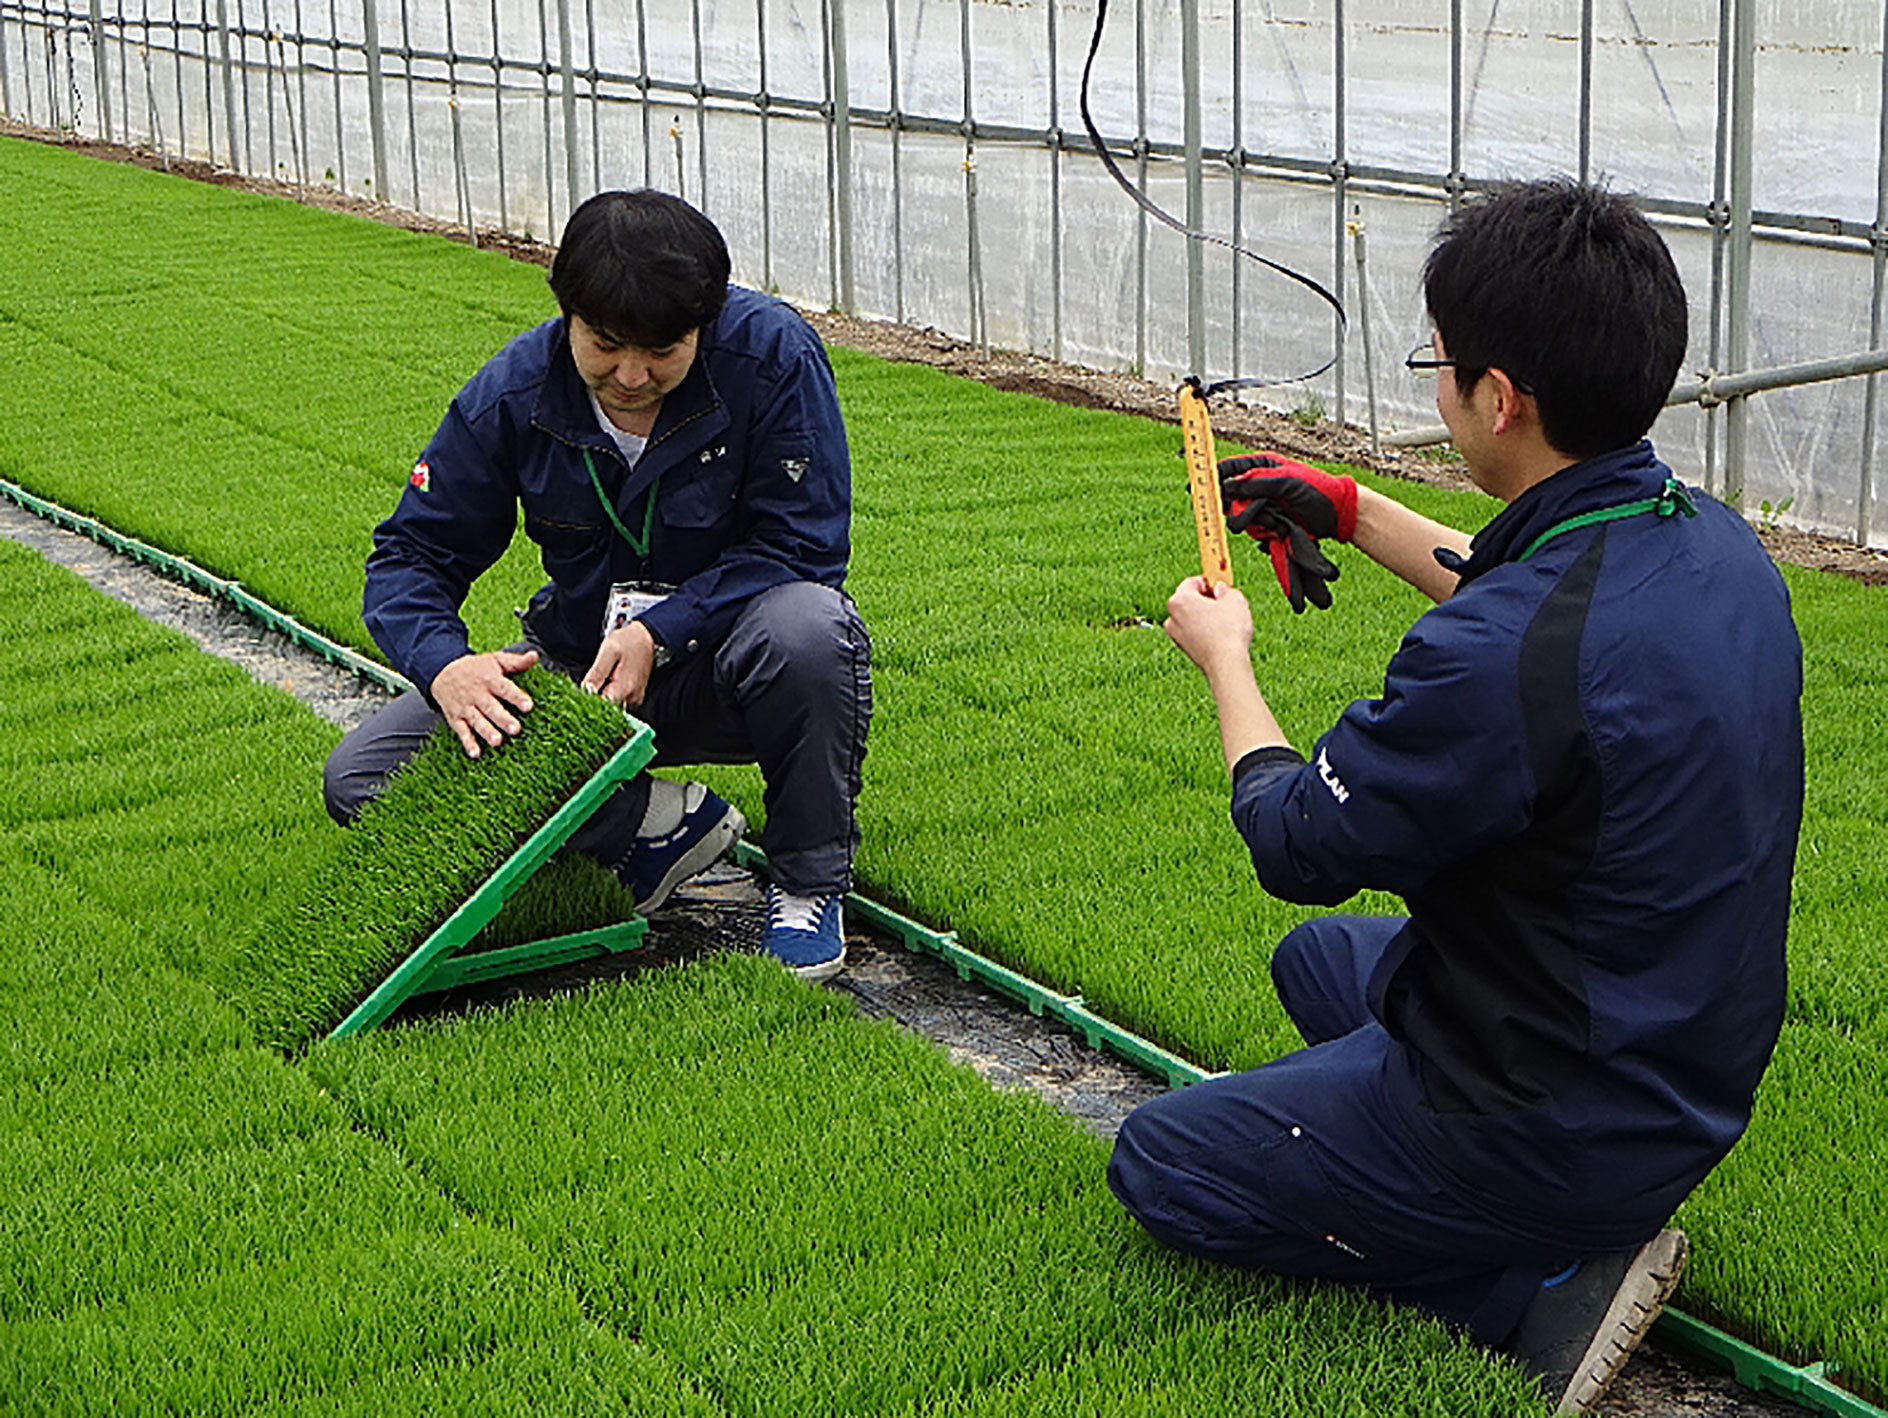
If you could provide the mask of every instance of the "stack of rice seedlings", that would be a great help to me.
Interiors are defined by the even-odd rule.
[[[534,702],[517,737],[472,759],[442,725],[338,840],[331,858],[298,888],[287,907],[270,915],[233,971],[229,992],[261,1041],[284,1050],[296,1050],[336,1026],[444,922],[631,737],[637,726],[619,709],[549,670],[535,669],[517,677]]]

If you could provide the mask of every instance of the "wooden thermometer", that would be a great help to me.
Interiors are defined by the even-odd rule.
[[[1203,577],[1208,585],[1233,583],[1224,515],[1211,427],[1205,402],[1199,394],[1197,384],[1189,380],[1178,388],[1178,401],[1191,497],[1198,535]]]

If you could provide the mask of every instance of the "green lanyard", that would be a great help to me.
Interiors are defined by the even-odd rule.
[[[610,522],[629,544],[639,557],[647,558],[651,541],[657,493],[660,481],[660,475],[653,481],[647,492],[645,516],[642,536],[639,540],[621,520],[605,492],[593,462],[590,451],[586,448],[581,451],[594,490]]]
[[[1659,496],[1605,507],[1571,517],[1550,527],[1537,536],[1515,560],[1526,561],[1548,541],[1562,534],[1595,524],[1650,513],[1666,518],[1681,512],[1686,517],[1695,516],[1697,509],[1683,485],[1674,477],[1667,477]]]

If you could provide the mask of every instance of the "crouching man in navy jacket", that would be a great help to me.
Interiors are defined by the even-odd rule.
[[[1276,542],[1281,579],[1328,606],[1319,536],[1346,540],[1436,600],[1390,660],[1381,697],[1354,702],[1305,758],[1291,748],[1255,682],[1250,608],[1237,591],[1189,579],[1170,599],[1167,632],[1208,678],[1233,779],[1232,813],[1267,892],[1294,902],[1335,906],[1366,887],[1400,894],[1407,918],[1322,916],[1289,933],[1272,959],[1276,989],[1309,1047],[1254,1071],[1207,1081],[1144,1105],[1119,1132],[1108,1180],[1129,1211],[1163,1243],[1237,1265],[1364,1286],[1456,1322],[1524,1364],[1564,1413],[1588,1410],[1664,1304],[1686,1255],[1670,1214],[1739,1139],[1780,1028],[1785,992],[1784,942],[1803,789],[1800,649],[1782,579],[1738,516],[1677,483],[1645,440],[1686,350],[1686,297],[1664,242],[1625,199],[1560,180],[1518,187],[1464,208],[1445,230],[1423,273],[1434,337],[1409,362],[1437,373],[1437,406],[1476,484],[1508,505],[1471,540],[1351,481],[1277,459],[1232,459],[1222,466],[1233,525]]]
[[[655,730],[658,765],[757,761],[765,774],[771,911],[765,947],[806,978],[825,978],[844,964],[842,906],[858,836],[854,811],[871,707],[868,634],[844,588],[850,545],[850,463],[831,370],[817,335],[781,302],[728,284],[730,260],[719,230],[681,199],[648,190],[597,194],[572,213],[548,277],[563,315],[511,341],[455,397],[390,517],[377,529],[366,575],[365,624],[396,667],[419,687],[367,720],[337,747],[324,774],[329,811],[345,823],[443,719],[470,757],[518,732],[531,700],[510,676],[542,660],[637,714]],[[641,776],[625,785],[572,839],[572,846],[615,870],[645,913],[730,848],[746,826],[739,812],[702,786]],[[474,654],[458,611],[472,583],[507,550],[520,507],[549,579],[524,612],[522,644]]]

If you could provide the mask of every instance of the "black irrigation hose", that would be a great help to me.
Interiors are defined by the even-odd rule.
[[[1228,239],[1192,228],[1157,205],[1126,179],[1101,135],[1090,110],[1090,91],[1093,68],[1107,19],[1107,0],[1098,0],[1096,19],[1083,72],[1079,98],[1081,117],[1097,156],[1119,187],[1144,211],[1183,237],[1223,247],[1237,256],[1243,256],[1311,290],[1329,304],[1337,316],[1341,328],[1347,328],[1348,319],[1340,299],[1315,278]],[[1203,383],[1200,389],[1201,397],[1244,388],[1266,387],[1313,379],[1334,367],[1340,355],[1335,348],[1331,357],[1318,368],[1294,378],[1242,378]]]

